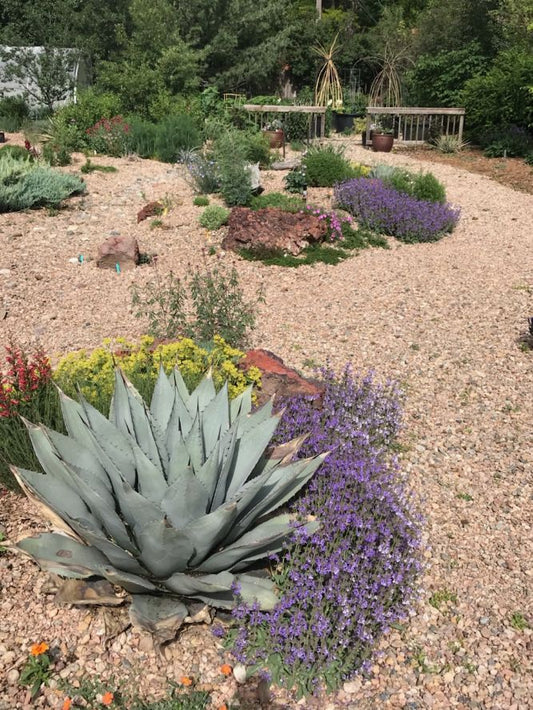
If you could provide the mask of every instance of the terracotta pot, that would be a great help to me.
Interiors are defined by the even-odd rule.
[[[264,132],[269,141],[270,148],[280,148],[283,146],[284,138],[284,133],[282,129],[275,130],[265,130]]]
[[[378,152],[390,152],[393,146],[394,138],[393,134],[376,133],[375,130],[372,134],[372,147],[373,151]]]

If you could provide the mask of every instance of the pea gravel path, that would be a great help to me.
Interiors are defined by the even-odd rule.
[[[428,566],[417,611],[406,625],[384,638],[370,678],[351,681],[337,695],[296,703],[282,690],[273,689],[271,708],[371,709],[482,708],[525,710],[533,706],[533,632],[519,623],[521,619],[533,626],[532,589],[533,352],[523,352],[517,341],[533,311],[533,196],[508,189],[487,178],[443,165],[431,164],[430,170],[445,183],[449,200],[463,210],[456,232],[435,244],[401,245],[392,241],[390,250],[370,249],[337,266],[319,265],[292,270],[239,261],[240,282],[250,296],[262,281],[267,302],[261,308],[252,344],[277,352],[289,364],[309,373],[309,365],[328,362],[338,370],[349,360],[355,368],[400,380],[406,391],[403,468],[427,515]],[[192,207],[192,194],[180,169],[148,161],[101,159],[95,162],[117,165],[119,173],[87,175],[88,192],[54,217],[44,211],[0,215],[0,323],[2,341],[12,334],[25,344],[39,340],[53,356],[81,347],[94,347],[109,335],[140,336],[144,325],[132,315],[128,287],[154,276],[149,265],[121,274],[97,270],[92,258],[100,241],[113,232],[137,235],[143,252],[156,253],[162,274],[172,268],[178,276],[202,261],[202,248],[221,240],[196,226],[200,208]],[[32,706],[16,682],[31,643],[43,640],[61,647],[60,676],[76,682],[86,673],[131,680],[141,692],[162,691],[167,680],[190,675],[212,692],[213,708],[240,696],[243,707],[258,708],[261,703],[253,685],[240,686],[220,674],[219,667],[229,656],[206,628],[192,627],[165,650],[165,661],[157,660],[147,639],[128,629],[103,644],[113,631],[101,612],[56,607],[45,592],[48,579],[29,561],[7,553],[0,556],[0,710],[30,707],[61,707],[63,695],[53,684]],[[0,527],[11,540],[42,526],[28,503],[9,495],[0,497]],[[173,208],[163,222],[168,229],[150,229],[149,221],[136,225],[136,213],[145,202],[167,195],[173,198]],[[379,157],[380,161],[420,169],[420,162],[398,153]],[[376,155],[350,145],[349,157],[362,162],[376,161]],[[280,189],[282,174],[269,171],[263,180],[267,190]],[[310,191],[309,201],[327,203],[329,191]],[[82,266],[69,262],[80,253],[86,257]]]

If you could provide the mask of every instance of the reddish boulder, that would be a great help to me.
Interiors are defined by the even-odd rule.
[[[292,213],[276,208],[267,208],[256,210],[236,206],[231,212],[228,223],[229,227],[227,236],[222,240],[222,249],[237,251],[241,249],[279,251],[296,255],[304,248],[313,242],[320,242],[325,238],[327,230],[325,220],[320,220],[316,216],[303,213]]]
[[[322,398],[324,391],[324,386],[317,382],[304,378],[293,369],[285,366],[282,359],[267,350],[255,349],[247,352],[238,365],[245,370],[253,366],[257,367],[262,373],[261,388],[258,392],[258,404],[262,404],[276,394],[276,399],[299,395],[303,395],[315,397],[317,406],[321,406]]]
[[[138,223],[151,217],[163,214],[164,206],[160,201],[155,201],[147,204],[138,212],[137,217],[137,221]]]
[[[97,266],[100,268],[110,268],[115,269],[118,263],[121,270],[125,270],[134,268],[138,265],[140,257],[138,242],[134,237],[119,235],[109,238],[98,247]]]

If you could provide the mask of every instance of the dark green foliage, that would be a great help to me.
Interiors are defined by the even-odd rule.
[[[65,166],[71,164],[72,160],[70,152],[66,146],[54,143],[50,141],[43,144],[42,152],[42,156],[47,163],[52,166]]]
[[[448,107],[462,106],[461,91],[468,80],[485,70],[487,62],[478,43],[472,42],[464,47],[450,51],[441,51],[435,54],[423,55],[418,58],[414,67],[408,76],[409,94],[410,104],[415,106]]]
[[[256,210],[270,207],[282,209],[289,212],[297,212],[305,207],[305,202],[297,197],[291,197],[281,193],[273,192],[275,193],[265,193],[251,198],[249,205],[251,209]]]
[[[214,145],[214,152],[220,175],[220,191],[228,207],[239,206],[244,206],[248,204],[252,195],[251,180],[250,174],[246,167],[247,162],[247,147],[246,140],[240,131],[227,131],[217,139]]]
[[[243,133],[242,138],[245,148],[245,153],[247,161],[251,163],[259,163],[262,168],[266,168],[271,164],[272,158],[268,140],[262,131],[248,131]]]
[[[18,131],[26,120],[29,118],[30,112],[28,105],[23,96],[8,96],[0,100],[0,130],[12,132]]]
[[[399,192],[407,194],[419,200],[444,204],[446,200],[446,193],[443,184],[431,173],[414,173],[405,169],[395,167],[384,164],[379,164],[372,169],[371,177],[376,177],[382,180],[384,184],[395,189]]]
[[[524,128],[514,125],[491,129],[480,134],[478,138],[478,142],[484,149],[484,155],[491,158],[502,157],[525,157],[533,148],[533,133]]]
[[[21,146],[17,145],[5,145],[0,148],[0,160],[5,157],[9,156],[17,160],[29,160],[30,162],[34,162],[34,156],[25,148]]]
[[[130,145],[132,152],[143,158],[154,158],[156,150],[156,135],[157,129],[155,124],[138,118],[129,118],[130,132]]]
[[[113,166],[107,165],[93,164],[91,160],[88,157],[85,164],[80,168],[81,172],[85,174],[93,172],[113,173],[117,172],[117,168]]]
[[[332,187],[335,183],[355,177],[355,173],[350,164],[344,157],[342,150],[339,150],[330,145],[317,148],[311,148],[308,152],[303,161],[305,168],[307,180],[307,185],[315,187]]]
[[[98,92],[94,89],[88,89],[79,93],[76,103],[68,104],[57,111],[54,115],[54,124],[58,127],[74,127],[81,142],[74,148],[78,149],[82,147],[85,131],[91,127],[103,118],[109,119],[117,115],[121,115],[122,107],[119,97],[113,93]]]
[[[466,83],[463,93],[463,104],[466,110],[466,127],[473,140],[478,140],[489,130],[512,124],[526,129],[533,124],[533,94],[529,89],[533,72],[533,54],[524,50],[515,49],[502,52],[497,56],[491,68],[483,75],[478,75]]]
[[[163,162],[172,163],[177,162],[179,153],[184,149],[199,147],[201,144],[200,134],[194,120],[189,116],[185,114],[171,116],[161,123],[156,125],[155,142],[155,157]]]

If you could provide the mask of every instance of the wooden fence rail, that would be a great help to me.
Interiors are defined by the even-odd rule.
[[[366,110],[366,133],[367,145],[369,142],[372,125],[382,121],[382,117],[388,117],[388,122],[394,131],[395,138],[399,141],[406,144],[421,144],[439,135],[450,135],[457,136],[458,140],[462,141],[464,122],[465,108],[394,107],[383,107],[369,106]]]

